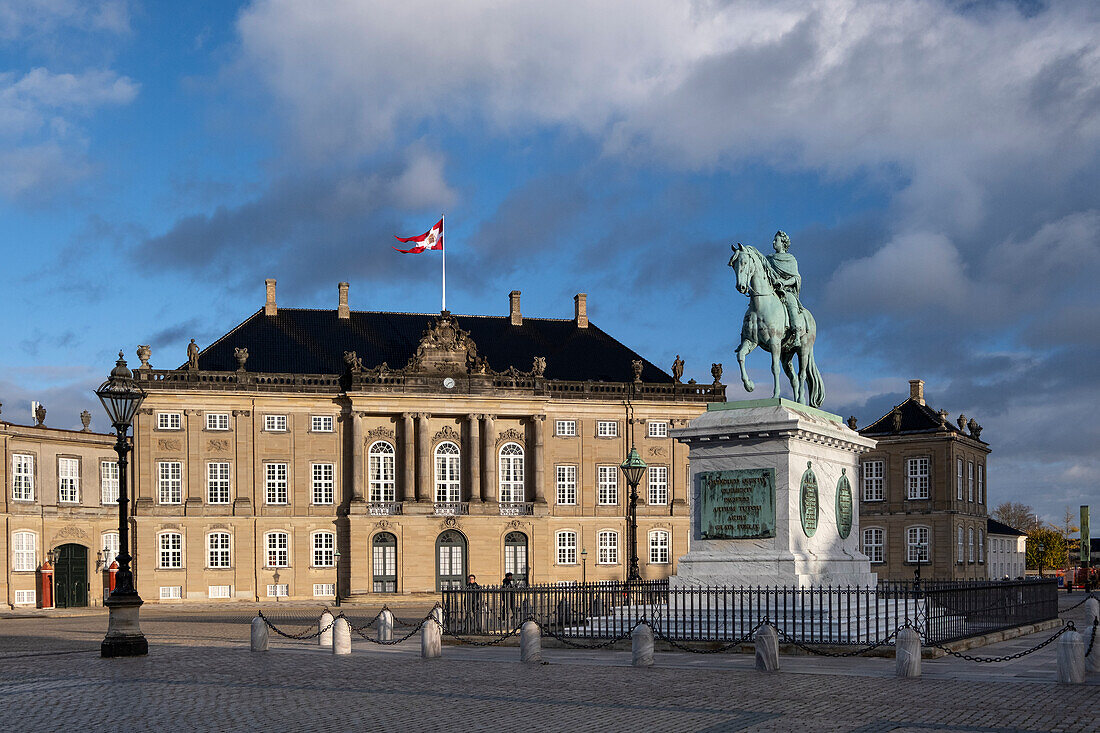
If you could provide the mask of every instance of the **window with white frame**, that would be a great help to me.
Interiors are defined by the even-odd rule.
[[[315,583],[313,586],[313,593],[314,597],[331,597],[335,596],[335,583]]]
[[[12,539],[12,570],[24,572],[37,570],[37,538],[34,532],[27,531],[13,532]]]
[[[555,420],[555,435],[559,437],[575,437],[577,434],[577,424],[576,420]]]
[[[265,497],[267,505],[279,505],[288,503],[288,463],[264,463],[265,477]]]
[[[974,464],[972,461],[967,463],[967,475],[968,497],[968,501],[974,502],[974,491],[975,477]]]
[[[317,532],[312,535],[312,567],[333,567],[335,564],[335,534],[332,532]]]
[[[662,530],[657,530],[649,533],[649,564],[668,564],[670,560],[670,537],[669,532]]]
[[[435,450],[435,502],[440,503],[456,503],[461,501],[460,482],[460,449],[454,442],[446,441],[439,444]]]
[[[230,534],[226,532],[212,532],[207,535],[208,567],[213,568],[227,568],[231,567],[231,563]]]
[[[975,537],[974,530],[972,527],[968,529],[968,563],[975,563]]]
[[[288,597],[288,584],[267,584],[267,597]]]
[[[119,466],[117,461],[101,461],[100,466],[101,490],[101,504],[106,505],[113,504],[117,504],[119,497]]]
[[[180,430],[182,426],[182,420],[181,413],[177,412],[162,412],[157,414],[157,430]]]
[[[964,491],[963,487],[964,481],[964,462],[962,458],[957,458],[956,465],[956,472],[957,500],[961,501],[964,497]]]
[[[597,468],[598,503],[602,505],[614,505],[618,503],[618,467],[613,465],[609,466],[604,465]]]
[[[34,462],[34,456],[30,454],[12,454],[12,500],[17,501],[33,501],[35,489]]]
[[[182,500],[182,466],[180,461],[160,461],[157,465],[158,500],[160,504],[180,504]]]
[[[369,476],[369,502],[395,502],[395,449],[391,443],[384,441],[379,441],[372,444],[368,450]]]
[[[518,443],[510,442],[502,446],[499,453],[499,490],[501,503],[515,503],[524,501],[524,450]]]
[[[597,437],[606,438],[618,437],[618,425],[617,421],[597,421]]]
[[[160,600],[182,600],[182,586],[161,586],[159,589],[159,596]]]
[[[316,505],[326,505],[334,503],[334,463],[313,463],[311,467],[311,491],[312,503]]]
[[[231,597],[231,585],[210,585],[208,588],[208,598],[213,599],[227,599]]]
[[[929,531],[927,527],[909,527],[906,531],[907,563],[928,562],[929,552],[928,542],[929,540]]]
[[[59,480],[58,489],[58,501],[65,503],[77,503],[79,499],[80,467],[80,461],[76,458],[58,458],[58,476]]]
[[[556,535],[557,564],[562,565],[573,565],[577,564],[577,533],[573,531],[558,531]]]
[[[618,564],[619,560],[618,545],[618,532],[611,530],[606,530],[598,532],[597,555],[597,563],[605,565],[614,564]]]
[[[264,415],[264,430],[268,432],[285,432],[287,429],[287,415]]]
[[[647,469],[647,482],[648,492],[647,503],[651,505],[666,505],[668,502],[668,466],[651,465]]]
[[[977,499],[978,503],[984,503],[984,466],[981,464],[977,464]]]
[[[183,556],[182,547],[182,534],[174,532],[166,532],[158,535],[159,557],[159,567],[162,569],[175,569],[182,568],[182,560]]]
[[[205,419],[206,430],[213,431],[228,431],[230,425],[229,420],[230,416],[229,413],[224,413],[206,412]]]
[[[211,504],[228,504],[230,500],[230,464],[226,462],[212,462],[207,464],[207,502]]]
[[[115,532],[106,532],[101,535],[101,548],[107,552],[107,567],[117,560],[119,553],[119,535],[117,531]]]
[[[907,458],[907,498],[912,499],[929,499],[930,475],[930,459],[926,457]]]
[[[668,438],[668,423],[663,421],[647,421],[647,434],[649,438]]]
[[[979,528],[977,535],[977,541],[978,563],[985,563],[985,555],[984,551],[985,547],[985,543],[984,532]]]
[[[266,559],[266,567],[271,568],[288,567],[289,563],[289,535],[285,532],[280,532],[270,532],[265,535]]]
[[[556,465],[556,474],[557,504],[562,505],[575,505],[577,502],[577,467],[573,465]]]
[[[330,415],[313,415],[311,418],[311,432],[334,432],[334,418]]]
[[[18,590],[14,591],[14,605],[19,606],[35,606],[37,602],[36,592],[35,588],[30,590]]]
[[[863,501],[883,501],[885,497],[885,460],[868,460],[863,462],[861,466],[863,479]]]
[[[880,528],[866,528],[863,532],[863,551],[868,557],[872,563],[880,563],[884,562],[884,530]]]
[[[961,525],[957,527],[957,563],[961,564],[964,563],[964,530]]]

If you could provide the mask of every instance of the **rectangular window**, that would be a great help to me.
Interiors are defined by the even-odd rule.
[[[968,462],[967,467],[967,473],[968,497],[968,501],[974,502],[974,489],[975,479],[974,462]]]
[[[907,529],[907,562],[913,563],[922,562],[927,562],[929,557],[928,548],[928,527],[911,527]]]
[[[312,484],[311,491],[313,504],[320,505],[334,504],[334,463],[316,463],[311,466]]]
[[[978,503],[984,503],[984,467],[982,464],[978,464],[977,469],[977,499]]]
[[[316,432],[334,432],[334,420],[332,416],[328,415],[319,416],[315,415],[311,417],[311,431]]]
[[[212,413],[208,412],[205,416],[206,424],[206,430],[215,431],[225,431],[229,430],[229,413]]]
[[[208,587],[208,598],[213,599],[227,599],[231,597],[231,586],[227,585],[212,585]]]
[[[163,586],[159,588],[160,593],[159,596],[160,600],[182,600],[182,586]]]
[[[37,570],[37,538],[34,532],[15,532],[12,536],[12,570],[28,572]]]
[[[80,461],[75,458],[58,458],[59,502],[68,503],[77,503],[79,499]]]
[[[157,430],[180,430],[182,426],[182,420],[181,413],[175,412],[169,413],[157,413]]]
[[[207,464],[208,468],[207,483],[207,502],[211,504],[228,504],[230,500],[230,464],[226,462],[213,462]]]
[[[12,454],[12,499],[16,501],[34,501],[34,456],[27,454]]]
[[[265,463],[265,491],[266,503],[270,505],[288,504],[288,463]]]
[[[104,461],[100,463],[101,471],[101,503],[104,505],[117,504],[119,497],[119,467],[117,461]]]
[[[907,497],[912,500],[929,498],[930,474],[930,461],[928,457],[907,458]]]
[[[650,556],[649,560],[650,564],[668,564],[670,555],[669,540],[669,533],[665,531],[655,531],[650,533],[649,537],[650,543]]]
[[[651,421],[647,423],[648,438],[666,438],[668,435],[668,423],[661,421]]]
[[[968,563],[975,563],[975,544],[974,529],[969,527],[968,532]]]
[[[313,535],[313,567],[331,567],[335,566],[334,553],[335,535],[330,532],[319,532]]]
[[[598,551],[597,560],[598,564],[616,564],[619,562],[618,553],[618,533],[614,531],[601,531],[598,536]]]
[[[649,466],[647,470],[647,476],[648,494],[647,503],[651,505],[666,505],[668,502],[668,466]]]
[[[978,552],[978,563],[985,563],[985,555],[984,551],[985,547],[985,539],[983,531],[979,529],[978,532],[978,540],[977,544]]]
[[[264,430],[270,432],[285,432],[287,429],[287,415],[264,415]]]
[[[863,551],[868,557],[872,563],[880,563],[884,562],[884,530],[879,528],[869,528],[864,530],[863,535]]]
[[[208,535],[208,566],[211,568],[231,568],[230,535],[225,532],[215,532]]]
[[[107,532],[102,534],[101,539],[102,548],[108,552],[108,566],[117,559],[119,552],[119,534],[116,532]]]
[[[885,460],[869,460],[862,463],[863,483],[863,501],[883,501],[885,497]]]
[[[266,536],[266,547],[267,567],[271,568],[288,567],[288,534],[283,532],[272,532]]]
[[[555,423],[555,435],[561,437],[575,437],[577,433],[577,425],[575,420],[557,420]]]
[[[159,567],[163,569],[175,569],[182,568],[182,535],[178,533],[164,533],[159,536]]]
[[[618,503],[618,466],[598,466],[598,503],[602,505],[614,505]]]
[[[267,597],[288,597],[288,584],[267,584]]]
[[[560,565],[573,565],[577,564],[577,536],[575,532],[569,531],[557,532],[557,563]]]
[[[577,467],[570,465],[556,465],[557,504],[562,505],[575,505],[577,502]]]
[[[964,530],[962,526],[957,527],[957,563],[962,564],[964,561]]]
[[[29,590],[16,590],[14,593],[14,604],[18,606],[34,606],[37,604],[36,591],[33,589]]]
[[[315,583],[313,586],[313,593],[314,597],[335,597],[335,583]]]
[[[963,465],[964,463],[962,458],[957,458],[957,500],[962,501],[964,496],[963,489]]]
[[[606,438],[618,437],[617,421],[597,421],[597,437]]]
[[[182,500],[182,464],[177,461],[163,461],[158,463],[158,499],[160,504],[180,504]]]

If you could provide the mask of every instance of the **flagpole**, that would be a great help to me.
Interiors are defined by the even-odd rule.
[[[441,218],[442,225],[440,234],[443,241],[442,280],[442,312],[446,312],[446,255],[445,230],[445,214]]]

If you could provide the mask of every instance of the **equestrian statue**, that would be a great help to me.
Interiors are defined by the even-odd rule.
[[[728,264],[735,271],[737,291],[749,297],[749,305],[743,321],[740,344],[735,352],[745,390],[752,392],[755,386],[745,370],[745,357],[758,346],[771,353],[774,388],[772,398],[780,398],[780,367],[785,372],[791,384],[796,401],[817,408],[822,404],[825,392],[822,378],[814,361],[813,346],[816,339],[816,322],[809,310],[800,303],[801,278],[795,257],[789,253],[790,237],[780,230],[773,239],[774,254],[765,256],[754,247],[738,244],[731,246],[733,253]],[[798,354],[798,371],[793,369],[793,357]]]

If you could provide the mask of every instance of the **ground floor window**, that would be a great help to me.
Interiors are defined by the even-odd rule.
[[[884,562],[884,530],[880,528],[866,528],[863,533],[863,550],[872,563],[880,563]]]
[[[396,538],[392,533],[382,532],[375,535],[372,544],[373,584],[372,588],[374,593],[397,593],[396,565]]]
[[[465,586],[466,550],[466,540],[462,534],[454,530],[448,530],[439,535],[436,545],[437,549],[437,590],[461,589]]]
[[[670,560],[670,549],[669,532],[663,531],[652,531],[649,536],[650,564],[667,564]]]
[[[528,573],[528,547],[526,535],[520,532],[509,532],[505,538],[505,573],[512,573],[514,582],[518,584],[526,584]]]

